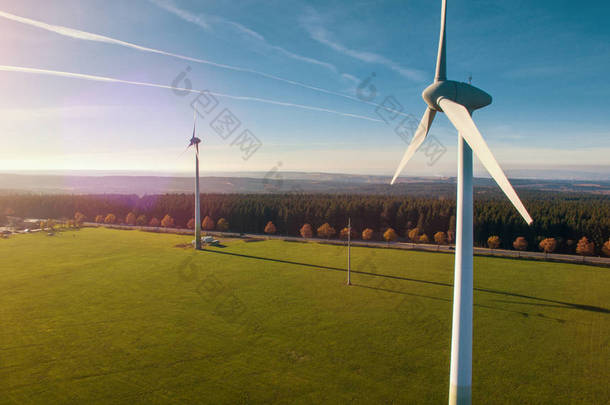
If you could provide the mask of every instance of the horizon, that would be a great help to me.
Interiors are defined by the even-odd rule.
[[[610,166],[583,165],[575,167],[562,168],[559,175],[557,168],[541,167],[533,169],[510,169],[504,170],[510,179],[557,181],[587,181],[606,182],[610,181]],[[79,169],[39,170],[34,169],[28,170],[0,170],[0,175],[64,176],[72,176],[95,177],[101,176],[134,177],[194,177],[193,173],[187,170],[181,171],[126,170],[116,169],[94,170]],[[283,176],[290,175],[327,175],[351,177],[360,177],[381,178],[385,180],[390,180],[393,174],[388,171],[380,173],[313,171],[305,171],[297,170],[285,171],[276,167],[266,171],[258,170],[245,171],[229,170],[200,170],[201,177],[250,177],[256,178],[272,173],[278,173]],[[420,178],[438,179],[455,178],[456,174],[432,174],[423,172],[421,175],[409,174],[401,176],[396,182]],[[475,171],[474,179],[491,179],[488,173],[480,169]]]

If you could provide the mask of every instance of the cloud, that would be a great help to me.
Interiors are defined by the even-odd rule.
[[[386,57],[372,52],[358,50],[349,48],[333,38],[333,35],[323,26],[321,17],[316,11],[311,8],[301,19],[301,25],[307,32],[312,39],[342,54],[367,63],[373,63],[383,65],[405,77],[415,81],[422,81],[424,77],[424,73],[416,69],[406,68]]]
[[[191,93],[200,93],[203,91],[189,88],[180,88],[161,84],[124,80],[115,78],[61,71],[33,68],[14,66],[0,65],[0,71],[45,75],[94,81],[117,83],[139,86],[184,91]],[[208,91],[207,93],[220,98],[225,98],[243,101],[247,101],[288,107],[305,110],[327,113],[340,116],[375,122],[383,122],[382,120],[362,115],[349,113],[326,108],[263,98],[250,96],[234,95],[212,91]]]
[[[214,24],[219,25],[227,25],[246,37],[255,40],[262,47],[269,51],[273,51],[295,60],[320,66],[329,70],[334,73],[338,73],[337,68],[333,64],[310,57],[298,54],[276,45],[271,44],[263,35],[239,23],[222,17],[202,14],[195,14],[176,6],[173,0],[148,0],[157,6],[173,14],[186,21],[196,24],[205,29],[210,30]]]
[[[297,81],[249,68],[220,63],[209,60],[182,55],[148,47],[106,36],[62,26],[50,24],[0,11],[0,17],[55,33],[70,38],[116,45],[134,49],[143,52],[158,54],[200,64],[204,64],[227,70],[252,74],[277,81],[322,93],[361,102],[358,98],[342,93]],[[171,6],[167,10],[186,20],[209,30],[211,26],[202,17],[193,15]],[[325,63],[299,55],[294,54],[278,46],[266,45],[270,48],[290,56],[294,59],[325,66]],[[259,35],[244,26],[241,31],[255,38]],[[328,65],[330,69],[336,72],[334,66]],[[239,26],[238,22],[230,24],[234,26]],[[156,3],[160,0],[149,0]],[[213,18],[217,20],[218,16]]]

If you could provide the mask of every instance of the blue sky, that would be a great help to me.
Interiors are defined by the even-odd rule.
[[[49,2],[0,0],[0,11],[39,22],[79,30],[162,51],[239,67],[295,81],[351,96],[352,100],[248,73],[138,50],[110,43],[75,38],[5,18],[0,18],[0,65],[63,71],[157,84],[168,85],[189,66],[188,78],[193,88],[227,94],[261,98],[343,112],[379,120],[374,107],[390,95],[400,102],[404,112],[420,118],[425,108],[420,92],[432,81],[438,42],[440,1],[248,1],[222,2],[179,0],[86,1],[62,0]],[[475,120],[503,168],[524,178],[537,170],[565,168],[610,173],[610,115],[606,104],[610,91],[605,75],[610,67],[610,28],[606,22],[610,6],[601,1],[588,2],[585,8],[572,1],[500,1],[450,0],[448,8],[448,78],[466,82],[471,74],[474,84],[493,95],[494,104],[475,114]],[[183,151],[192,130],[192,94],[180,96],[167,89],[4,71],[0,71],[0,138],[0,170],[132,170],[172,172],[189,171],[193,161]],[[391,175],[407,146],[387,123],[298,108],[218,97],[219,107],[198,123],[205,171],[267,171],[281,162],[281,169]],[[434,123],[431,133],[447,150],[432,167],[424,153],[417,153],[404,175],[455,175],[456,132],[442,114]],[[241,121],[241,126],[225,141],[209,127],[213,118],[226,107]],[[250,130],[263,144],[247,161],[234,141],[244,128]],[[358,84],[373,74],[377,95],[368,105],[355,99]]]

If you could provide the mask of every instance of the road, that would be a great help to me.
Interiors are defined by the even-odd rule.
[[[474,255],[489,256],[539,260],[605,266],[610,267],[610,258],[591,256],[583,256],[564,254],[546,254],[542,252],[522,251],[474,247]],[[389,242],[352,240],[351,245],[354,246],[414,250],[435,252],[454,253],[454,245],[443,245],[402,242]],[[218,237],[272,239],[299,242],[313,242],[337,245],[346,245],[347,241],[338,239],[306,238],[290,236],[227,232],[211,231],[203,231],[207,234]],[[137,229],[150,232],[185,234],[192,234],[193,230],[182,228],[170,228],[105,224],[85,222],[83,226],[96,227],[100,226],[117,229]]]

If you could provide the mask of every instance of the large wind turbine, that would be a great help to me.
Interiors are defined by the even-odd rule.
[[[445,29],[447,1],[442,0],[442,10],[439,46],[434,83],[425,89],[422,96],[428,106],[410,144],[405,153],[391,182],[393,184],[409,160],[424,141],[437,112],[444,112],[459,133],[458,138],[457,209],[455,265],[451,357],[449,405],[471,404],[472,356],[473,269],[473,177],[472,154],[473,150],[487,170],[528,224],[533,223],[532,219],[497,162],[471,117],[473,111],[491,104],[492,100],[491,96],[482,90],[466,83],[447,80],[446,73],[446,40]]]
[[[195,148],[195,216],[195,249],[200,250],[201,248],[201,230],[200,207],[199,163],[199,144],[201,141],[196,135],[196,110],[194,113],[194,124],[192,137],[188,146],[187,149],[192,146],[196,147]]]

